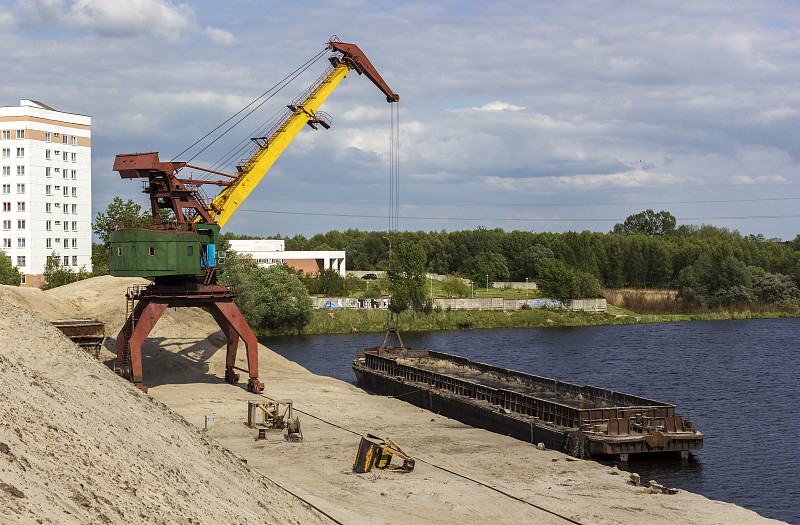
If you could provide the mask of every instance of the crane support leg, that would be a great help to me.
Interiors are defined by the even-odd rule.
[[[212,315],[227,337],[227,349],[225,378],[228,383],[235,383],[240,376],[234,372],[239,338],[244,340],[247,353],[249,379],[248,384],[248,390],[255,393],[262,393],[264,385],[258,379],[258,344],[255,336],[236,305],[231,301],[213,303],[209,308]]]
[[[128,320],[118,336],[117,340],[118,350],[118,368],[124,370],[128,364],[124,362],[126,353],[129,359],[131,379],[137,387],[146,393],[148,389],[143,384],[141,346],[167,307],[167,303],[151,301],[143,298],[137,305],[132,315]],[[126,342],[126,327],[133,325]]]
[[[124,377],[132,380],[141,391],[148,392],[143,383],[141,346],[167,307],[206,307],[227,338],[225,381],[236,384],[240,376],[235,372],[236,358],[240,337],[246,345],[249,378],[247,388],[251,392],[262,393],[264,386],[258,379],[258,341],[233,300],[237,295],[225,286],[216,284],[209,285],[193,281],[187,281],[178,286],[152,284],[146,287],[133,286],[126,295],[128,302],[127,310],[130,314],[125,324],[117,336],[117,372]]]

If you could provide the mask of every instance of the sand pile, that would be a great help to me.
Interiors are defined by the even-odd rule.
[[[3,414],[0,423],[0,510],[2,523],[104,523],[321,523],[319,516],[248,468],[236,455],[226,450],[161,403],[137,390],[81,351],[59,331],[25,309],[10,304],[6,288],[0,311],[0,396]],[[38,306],[61,318],[70,312],[59,308],[62,302],[46,299],[47,294],[22,292],[15,297],[43,299]]]
[[[543,523],[564,524],[564,516],[583,524],[654,523],[674,524],[775,523],[745,509],[694,494],[656,495],[628,483],[628,474],[594,462],[575,460],[555,451],[540,451],[530,444],[471,427],[390,398],[369,395],[349,383],[314,375],[262,346],[259,350],[260,378],[270,399],[290,399],[300,409],[304,442],[288,443],[281,432],[269,433],[266,440],[254,440],[256,432],[245,425],[247,402],[267,400],[224,382],[225,339],[209,314],[199,309],[168,309],[142,346],[144,382],[150,388],[148,397],[83,354],[55,330],[26,311],[7,304],[20,304],[44,317],[95,317],[105,321],[107,339],[100,358],[109,363],[116,351],[114,338],[124,321],[125,289],[141,280],[106,277],[82,281],[47,292],[0,289],[0,393],[3,411],[0,440],[9,447],[0,457],[0,512],[12,522],[48,517],[58,523],[151,523],[294,522],[312,523],[320,518],[253,472],[266,476],[345,523]],[[367,474],[353,474],[352,467],[361,433],[391,438],[418,460],[414,472],[402,475],[373,470]],[[520,498],[510,498],[471,480],[478,480]],[[215,417],[215,426],[202,432],[205,415]],[[243,344],[236,365],[246,367]],[[14,333],[23,334],[12,350],[9,344]]]

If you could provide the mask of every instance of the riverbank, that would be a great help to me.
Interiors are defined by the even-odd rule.
[[[669,322],[792,317],[798,317],[797,312],[715,312],[680,314],[639,314],[633,311],[609,305],[607,313],[576,312],[551,309],[538,309],[507,311],[473,310],[469,311],[457,310],[426,313],[407,312],[395,317],[392,322],[402,331],[421,331],[508,328],[567,327]],[[387,310],[357,309],[319,309],[312,312],[311,322],[300,332],[304,335],[338,334],[385,331],[388,314]],[[286,332],[262,330],[255,333],[260,336],[286,335]]]
[[[266,397],[292,400],[301,417],[304,442],[290,444],[281,432],[268,432],[265,440],[255,440],[256,432],[245,425],[247,402],[266,399],[224,382],[225,338],[209,314],[197,308],[168,309],[142,346],[144,375],[151,396],[141,393],[106,367],[54,343],[67,341],[51,327],[45,340],[43,319],[68,316],[97,317],[106,323],[107,340],[100,356],[108,366],[116,352],[114,337],[125,321],[124,291],[139,280],[102,277],[75,283],[46,292],[0,287],[0,300],[32,311],[40,320],[29,314],[8,315],[0,326],[1,340],[15,340],[14,349],[0,348],[0,393],[9,396],[15,428],[0,424],[0,441],[11,446],[0,457],[2,487],[0,509],[12,524],[59,517],[61,523],[167,523],[258,522],[304,523],[324,518],[301,502],[299,496],[341,523],[533,523],[660,524],[777,523],[744,508],[683,491],[673,495],[655,494],[629,483],[627,474],[613,467],[570,458],[557,451],[541,451],[527,443],[464,425],[389,397],[371,395],[346,382],[314,374],[259,345],[258,359]],[[368,432],[392,439],[418,460],[412,474],[396,474],[375,470],[365,475],[351,472],[360,436]],[[3,462],[13,462],[15,479],[10,478]],[[240,350],[236,365],[245,368],[245,352]],[[214,417],[214,425],[203,431],[206,416]]]

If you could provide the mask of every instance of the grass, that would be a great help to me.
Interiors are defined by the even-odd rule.
[[[537,309],[506,311],[445,310],[429,313],[405,312],[393,321],[401,331],[422,331],[445,330],[503,328],[562,327],[710,320],[794,317],[800,315],[797,307],[772,305],[754,304],[741,304],[724,307],[688,309],[676,296],[676,292],[668,290],[619,290],[605,289],[604,294],[608,302],[608,313],[575,312],[545,309]],[[313,310],[310,323],[301,331],[303,335],[372,332],[383,332],[386,328],[388,313],[384,310],[360,309]],[[482,292],[476,292],[476,297],[485,296],[515,298],[525,297],[525,290],[508,290],[490,289],[488,295],[484,288]],[[256,335],[282,335],[286,332],[260,331]]]

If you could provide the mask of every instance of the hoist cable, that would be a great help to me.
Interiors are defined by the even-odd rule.
[[[270,96],[248,112],[219,136],[189,159],[185,162],[190,162],[194,159],[223,136],[229,132],[251,114],[284,88],[301,73],[314,63],[328,51],[324,49],[281,80],[212,130],[196,141],[173,158],[173,161],[196,146],[260,100],[265,97],[271,92],[275,90]]]

